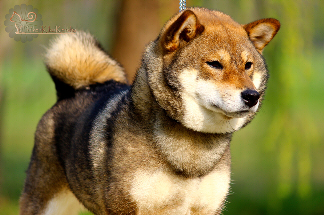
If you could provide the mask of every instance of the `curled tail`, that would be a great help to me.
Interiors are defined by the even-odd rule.
[[[75,32],[77,33],[60,35],[52,41],[45,55],[45,62],[48,70],[55,84],[58,97],[61,98],[68,97],[74,94],[75,90],[84,88],[92,84],[103,83],[109,80],[112,80],[123,83],[127,83],[126,75],[125,75],[124,70],[116,61],[112,59],[105,53],[100,45],[92,35],[88,33],[80,31]]]

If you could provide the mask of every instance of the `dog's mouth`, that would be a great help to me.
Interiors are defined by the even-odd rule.
[[[238,118],[242,118],[252,114],[256,112],[258,108],[259,104],[259,100],[254,106],[250,107],[239,102],[235,105],[232,104],[230,108],[225,108],[230,105],[221,105],[221,101],[220,103],[216,101],[207,101],[203,99],[198,95],[198,99],[195,99],[198,103],[201,106],[213,112],[218,113],[222,115],[226,118],[229,119]]]
[[[251,113],[253,112],[248,110],[242,110],[244,111],[230,112],[223,112],[224,115],[230,118],[241,118],[246,116]]]
[[[230,118],[241,118],[246,116],[250,114],[256,112],[252,109],[246,109],[238,111],[231,112],[223,110],[222,108],[215,104],[212,105],[212,106],[214,110],[212,111],[218,112],[224,115],[225,117]]]

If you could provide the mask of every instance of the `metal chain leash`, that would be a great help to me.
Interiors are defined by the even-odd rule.
[[[186,0],[180,0],[179,5],[179,12],[180,12],[186,9]]]

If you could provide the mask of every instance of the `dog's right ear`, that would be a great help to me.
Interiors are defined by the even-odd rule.
[[[200,24],[198,19],[196,15],[190,10],[185,10],[181,15],[175,22],[171,24],[171,26],[167,29],[166,30],[162,37],[161,44],[165,52],[172,52],[182,47],[197,36],[201,34],[204,30],[204,26]]]
[[[261,53],[262,53],[263,48],[270,42],[280,29],[280,23],[278,20],[271,18],[267,18],[265,19],[261,19],[245,25],[243,26],[247,33],[250,39],[260,54]]]

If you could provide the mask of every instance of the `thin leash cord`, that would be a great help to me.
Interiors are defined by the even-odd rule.
[[[186,0],[180,0],[179,5],[179,12],[180,12],[186,9]]]

